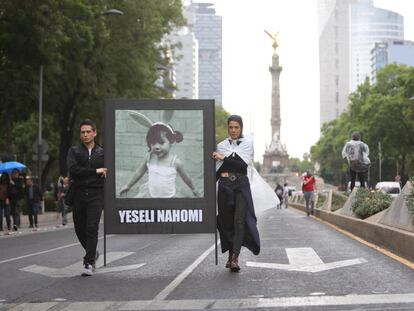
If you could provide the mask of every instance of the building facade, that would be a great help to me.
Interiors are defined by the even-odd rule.
[[[176,46],[172,54],[172,65],[175,77],[176,90],[175,93],[175,98],[181,99],[185,98],[190,99],[196,99],[199,97],[198,90],[198,42],[194,34],[191,30],[191,28],[186,26],[177,30],[172,34],[168,36],[168,39],[172,45]],[[191,25],[191,16],[186,16],[189,25]]]
[[[211,3],[192,3],[185,9],[194,16],[194,23],[190,27],[198,42],[198,99],[214,99],[216,104],[222,105],[222,17],[216,14],[215,9]]]
[[[371,51],[375,44],[379,42],[391,40],[404,40],[404,19],[400,14],[384,9],[373,7],[373,0],[360,0],[351,5],[351,24],[350,35],[351,39],[350,62],[350,92],[354,92],[361,83],[371,76]]]
[[[374,47],[371,51],[371,77],[370,79],[372,84],[376,84],[376,78],[378,71],[388,64],[400,64],[410,66],[414,66],[414,41],[401,40],[397,41],[393,40],[383,42],[375,43]]]
[[[318,0],[318,7],[319,33],[319,56],[320,78],[320,126],[327,122],[336,118],[347,109],[348,105],[349,85],[349,20],[349,5],[352,0],[343,0],[339,1],[333,0]]]
[[[320,84],[320,126],[338,117],[343,112],[347,110],[349,102],[348,98],[350,93],[356,90],[358,85],[362,83],[371,76],[371,51],[375,43],[387,40],[403,40],[404,34],[403,18],[400,14],[390,11],[374,7],[372,0],[318,0],[319,40]]]

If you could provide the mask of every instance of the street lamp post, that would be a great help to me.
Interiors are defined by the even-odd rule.
[[[39,112],[38,131],[37,152],[37,161],[38,183],[41,188],[42,183],[41,182],[41,163],[43,150],[42,149],[42,125],[43,103],[42,105],[43,99],[43,65],[40,65],[39,80]]]
[[[379,164],[379,181],[381,181],[381,177],[382,177],[381,175],[382,171],[381,173],[382,163],[382,157],[381,142],[378,142],[378,148]]]

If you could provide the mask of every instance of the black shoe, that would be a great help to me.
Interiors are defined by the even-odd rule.
[[[15,225],[13,225],[13,229],[14,231],[18,231],[18,227]]]

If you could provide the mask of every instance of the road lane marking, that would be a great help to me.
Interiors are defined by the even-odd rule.
[[[57,278],[66,277],[72,277],[80,274],[83,261],[81,261],[74,264],[61,268],[52,268],[44,266],[37,265],[33,265],[29,266],[19,269],[19,270],[32,273],[40,274],[49,277]],[[100,274],[112,272],[117,272],[137,269],[145,265],[146,263],[135,264],[131,265],[110,267],[101,268],[103,265],[103,260],[99,259],[98,258],[97,267],[101,269],[96,270],[95,274]],[[107,263],[110,263],[128,256],[134,254],[134,252],[108,252],[107,255]]]
[[[265,309],[281,307],[295,307],[352,306],[375,305],[391,305],[396,304],[401,309],[403,304],[411,307],[414,302],[414,293],[406,293],[404,294],[381,294],[330,296],[315,296],[259,298],[209,299],[187,300],[140,300],[123,302],[119,301],[111,301],[65,302],[17,303],[6,304],[6,303],[0,304],[0,307],[15,311],[19,310],[45,310],[52,309],[69,311],[92,310],[96,311],[113,310],[127,311],[138,310],[198,310],[209,309],[213,310],[226,309],[238,310],[247,309]]]
[[[286,248],[286,253],[288,258],[291,265],[304,266],[313,266],[317,265],[324,264],[320,257],[319,257],[312,247],[305,247],[303,248]]]
[[[289,260],[289,264],[266,263],[260,262],[255,262],[247,261],[246,266],[262,268],[276,269],[289,271],[308,272],[314,273],[328,270],[343,267],[360,264],[367,262],[364,258],[359,258],[339,261],[328,263],[324,263],[314,250],[309,247],[304,248],[286,248],[287,256]]]
[[[181,273],[165,288],[156,296],[154,297],[154,301],[161,301],[165,299],[186,277],[208,256],[215,248],[215,244],[214,244],[202,254],[189,266]],[[217,242],[217,247],[221,243]]]
[[[26,258],[39,255],[48,253],[63,249],[75,246],[80,245],[78,241],[77,243],[74,243],[66,245],[51,249],[34,253],[29,254],[17,257],[11,258],[4,260],[0,261],[0,264],[15,261]],[[115,236],[116,235],[106,235],[107,238]],[[103,239],[103,236],[102,236],[97,239]]]

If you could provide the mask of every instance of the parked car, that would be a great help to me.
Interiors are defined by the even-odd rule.
[[[383,182],[378,182],[375,187],[376,190],[388,194],[392,197],[397,197],[401,192],[401,187],[399,183],[398,182],[388,181],[381,181]]]

